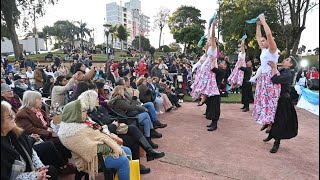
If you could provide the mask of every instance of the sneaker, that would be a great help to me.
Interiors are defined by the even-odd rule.
[[[182,104],[184,102],[182,98],[181,101]]]
[[[164,112],[160,111],[159,114],[164,114]]]

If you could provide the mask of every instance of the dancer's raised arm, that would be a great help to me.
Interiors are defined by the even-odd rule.
[[[275,53],[277,50],[277,45],[272,35],[272,32],[270,28],[266,22],[266,20],[264,16],[265,15],[260,15],[259,17],[262,25],[263,25],[265,33],[266,33],[267,41],[269,45],[269,49],[270,53]]]
[[[218,21],[216,20],[218,19],[215,19],[212,26],[211,41],[211,46],[214,50],[216,48],[215,35],[215,26],[216,26]]]
[[[261,22],[259,21],[255,24],[257,25],[256,28],[256,38],[260,48],[261,50],[263,47],[261,41],[262,36],[261,31]]]
[[[241,45],[241,53],[244,54],[245,54],[245,40],[242,40]]]

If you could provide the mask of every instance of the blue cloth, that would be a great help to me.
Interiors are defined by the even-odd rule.
[[[105,162],[106,168],[113,168],[117,170],[118,175],[119,179],[124,180],[130,180],[130,169],[129,160],[127,157],[127,156],[122,155],[118,158],[116,159],[111,156],[107,156],[105,159]],[[131,150],[127,147],[123,146],[121,148],[123,149],[126,154],[132,156]]]
[[[211,25],[215,19],[216,18],[214,14],[213,16],[209,21],[209,27],[211,27]]]
[[[246,34],[244,35],[243,36],[239,41],[241,41],[247,39],[247,35]]]
[[[205,38],[206,38],[206,35],[202,36],[197,45],[199,47],[201,47]]]
[[[314,92],[309,89],[305,88],[302,89],[302,93],[301,98],[302,96],[305,100],[314,105],[319,105],[319,93]]]
[[[259,17],[258,17],[248,20],[245,21],[246,23],[253,24],[257,22],[258,20],[259,22]]]

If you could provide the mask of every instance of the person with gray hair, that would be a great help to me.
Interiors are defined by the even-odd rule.
[[[1,84],[1,101],[7,101],[10,105],[11,103],[12,109],[16,114],[18,110],[21,106],[21,99],[15,94],[14,93],[10,86],[7,84]]]

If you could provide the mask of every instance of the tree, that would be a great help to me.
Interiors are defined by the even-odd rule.
[[[154,24],[154,29],[155,29],[159,28],[160,32],[159,37],[159,46],[160,48],[161,40],[162,31],[164,27],[168,22],[168,19],[170,14],[170,10],[166,8],[164,9],[160,9],[160,10],[155,17]]]
[[[206,21],[201,19],[200,20],[201,15],[201,11],[191,6],[180,6],[169,18],[168,24],[171,32],[173,36],[177,43],[183,43],[184,45],[184,51],[186,50],[186,46],[190,47],[190,46],[192,42],[196,42],[200,39],[203,34],[205,29],[204,25]],[[191,35],[190,32],[195,32],[194,36]],[[201,33],[199,32],[202,31]]]
[[[247,47],[248,45],[247,54],[252,57],[257,57],[260,53],[257,41],[255,37],[256,31],[256,24],[248,24],[244,21],[256,17],[261,13],[264,12],[267,17],[267,21],[269,26],[273,33],[277,45],[280,50],[285,47],[280,24],[279,25],[276,5],[276,1],[274,0],[257,1],[253,0],[226,0],[221,3],[220,8],[221,33],[224,44],[224,53],[229,54],[233,54],[238,50],[239,40],[244,34],[247,34],[248,38],[246,41]]]
[[[171,50],[171,51],[176,52],[180,52],[181,51],[181,47],[180,46],[178,43],[173,43],[175,42],[171,43],[170,42],[169,46]]]
[[[58,41],[58,44],[61,45],[62,43],[71,42],[72,46],[74,46],[75,35],[79,37],[80,34],[79,29],[74,23],[67,20],[61,20],[55,22],[51,30],[49,31],[52,31],[52,35],[56,37]]]
[[[113,48],[114,41],[117,37],[117,33],[118,25],[113,26],[111,25],[109,29],[109,33],[111,36],[111,45],[112,43],[111,47]]]
[[[286,1],[277,0],[277,8],[282,28],[286,35],[285,37],[286,47],[286,52],[285,57],[288,57],[291,53],[291,55],[295,55],[297,52],[303,30],[306,28],[305,25],[308,12],[319,4],[320,3],[316,0],[313,1],[309,0],[284,0]]]
[[[144,50],[149,50],[151,46],[150,43],[149,39],[141,35],[140,37],[141,43],[141,48]],[[132,41],[132,45],[135,49],[139,49],[139,36],[136,36],[134,40]]]
[[[5,40],[3,38],[5,37],[9,39],[10,39],[10,35],[8,29],[5,24],[1,24],[1,40]]]
[[[88,27],[87,29],[87,23],[83,23],[82,20],[80,21],[76,21],[77,25],[78,23],[77,30],[78,35],[77,33],[77,35],[81,37],[81,46],[83,46],[83,40],[86,36],[87,34],[90,38],[91,36],[91,31]]]
[[[121,50],[123,49],[122,47],[123,41],[126,41],[129,35],[128,32],[125,27],[121,24],[120,24],[117,29],[117,36],[121,42]]]
[[[35,17],[36,15],[43,16],[45,12],[45,6],[46,4],[50,4],[54,5],[57,1],[58,0],[1,0],[1,23],[4,23],[8,30],[8,33],[10,38],[12,42],[13,47],[16,60],[17,59],[19,59],[22,54],[22,50],[20,46],[18,37],[16,31],[16,27],[19,27],[18,21],[21,19],[21,12],[25,12],[23,13],[28,15],[23,17],[23,21],[22,23],[24,27],[28,27],[28,20],[31,18]]]

